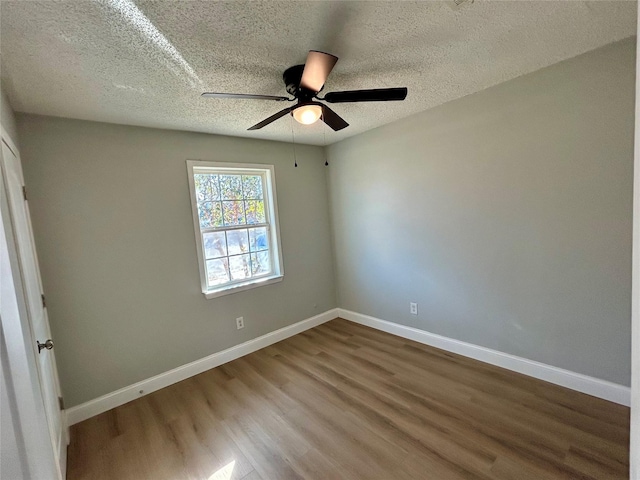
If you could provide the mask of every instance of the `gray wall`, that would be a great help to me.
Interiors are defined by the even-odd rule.
[[[630,315],[635,54],[635,39],[628,39],[349,139],[329,147],[329,177],[338,295],[340,307],[625,385],[630,383]],[[419,316],[409,315],[409,301],[419,302]]]
[[[42,275],[66,405],[72,406],[336,307],[329,228],[329,217],[323,148],[297,146],[299,168],[293,166],[292,145],[184,132],[168,131],[28,115],[18,115],[22,157]],[[185,160],[190,159],[275,164],[285,278],[279,283],[206,301],[201,292]],[[236,331],[235,317],[244,316],[245,329]]]

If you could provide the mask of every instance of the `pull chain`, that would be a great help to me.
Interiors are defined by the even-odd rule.
[[[290,116],[290,121],[292,137],[293,150],[294,160],[294,167],[298,167],[296,154],[295,141],[294,131],[293,118],[291,114]]]
[[[325,162],[325,166],[327,166],[329,165],[327,157],[327,152],[326,133],[326,129],[327,127],[325,122],[324,121],[324,111],[322,116],[323,124],[323,128],[324,146]]]

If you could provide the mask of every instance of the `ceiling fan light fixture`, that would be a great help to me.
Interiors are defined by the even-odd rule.
[[[322,115],[322,107],[319,105],[312,104],[310,105],[304,105],[295,109],[292,114],[296,121],[304,125],[310,125],[314,123],[319,120]]]

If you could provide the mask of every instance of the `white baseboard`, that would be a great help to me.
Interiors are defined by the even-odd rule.
[[[476,345],[453,339],[418,329],[383,320],[344,309],[338,309],[341,318],[421,343],[523,374],[574,390],[617,403],[626,406],[630,406],[631,396],[630,388],[625,386],[559,368]]]
[[[69,408],[66,412],[67,421],[68,425],[73,425],[87,419],[143,396],[213,368],[268,346],[338,317],[338,309],[333,309],[296,323],[198,360],[123,388],[85,403]]]
[[[630,406],[631,388],[610,382],[483,347],[343,309],[336,308],[206,357],[68,409],[65,412],[68,426],[75,424],[143,396],[273,344],[338,317],[395,335],[494,365],[626,406]]]

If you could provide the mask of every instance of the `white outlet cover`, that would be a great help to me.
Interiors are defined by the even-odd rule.
[[[410,313],[414,315],[417,315],[418,313],[418,307],[417,303],[411,302],[410,305]]]
[[[237,329],[240,329],[244,328],[244,321],[243,317],[239,317],[235,319],[237,320],[236,321]]]

